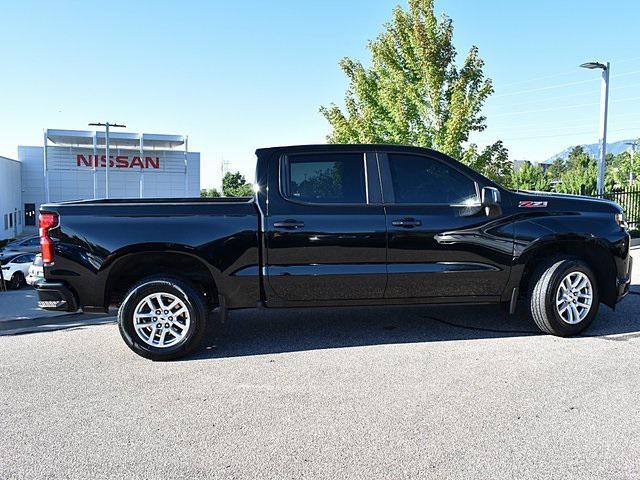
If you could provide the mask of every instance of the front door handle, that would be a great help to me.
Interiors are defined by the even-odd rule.
[[[392,221],[392,225],[397,227],[410,228],[416,227],[422,225],[422,222],[413,218],[403,218],[396,220]]]
[[[289,229],[299,229],[304,227],[304,222],[299,221],[291,219],[289,219],[282,221],[278,222],[274,222],[274,228]]]

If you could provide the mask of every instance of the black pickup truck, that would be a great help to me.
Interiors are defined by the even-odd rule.
[[[505,304],[513,314],[517,301],[526,301],[531,317],[542,331],[561,336],[575,335],[592,323],[601,302],[612,308],[628,292],[631,271],[630,242],[622,209],[613,202],[576,196],[511,191],[496,184],[466,166],[434,150],[388,145],[318,145],[257,149],[256,194],[254,198],[99,200],[43,205],[39,219],[45,278],[37,286],[41,308],[57,310],[105,311],[112,305],[119,305],[119,327],[126,344],[138,354],[156,360],[176,358],[194,350],[199,345],[210,311],[217,308],[224,318],[228,309],[407,304]]]

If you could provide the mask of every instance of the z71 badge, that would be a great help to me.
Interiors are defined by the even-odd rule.
[[[547,201],[520,201],[518,206],[520,207],[518,208],[543,208],[547,207]]]

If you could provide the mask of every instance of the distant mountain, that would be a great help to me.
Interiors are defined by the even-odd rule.
[[[628,150],[629,146],[624,143],[634,141],[634,138],[629,140],[623,140],[611,143],[607,143],[607,152],[616,155]],[[569,154],[575,145],[566,148],[557,154],[550,157],[542,163],[549,163],[560,157],[564,159],[568,158]],[[595,143],[593,144],[586,144],[580,145],[592,156],[597,158],[599,153],[599,144]]]

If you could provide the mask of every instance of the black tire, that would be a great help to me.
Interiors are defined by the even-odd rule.
[[[23,273],[18,271],[14,273],[11,279],[9,284],[9,288],[14,289],[20,289],[25,285],[26,281],[25,277],[24,277]]]
[[[206,329],[207,313],[207,305],[202,293],[188,282],[174,277],[155,276],[144,279],[132,287],[127,294],[118,311],[118,319],[119,329],[122,337],[129,348],[142,357],[157,361],[173,360],[190,354],[199,346]],[[148,296],[155,293],[165,293],[177,297],[184,305],[188,311],[190,319],[189,325],[183,338],[174,345],[166,347],[156,347],[149,344],[139,335],[134,326],[134,313],[140,302]]]
[[[599,300],[597,280],[592,271],[586,263],[578,259],[564,258],[557,257],[546,262],[538,268],[531,278],[528,302],[531,317],[539,329],[543,332],[558,336],[571,336],[576,335],[585,330],[592,322],[597,314],[599,306]],[[561,283],[566,276],[575,272],[580,272],[587,276],[591,284],[592,296],[590,308],[584,318],[576,323],[570,323],[561,316],[556,305],[556,296]]]

